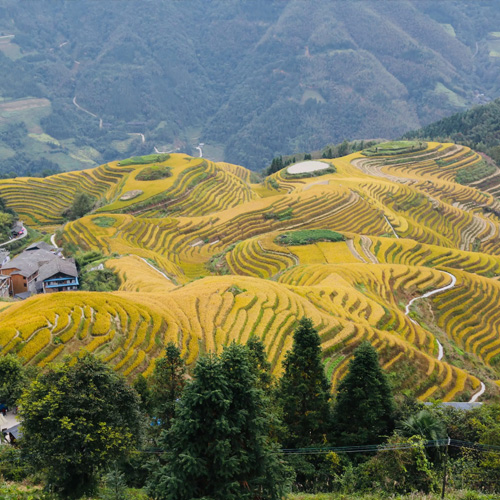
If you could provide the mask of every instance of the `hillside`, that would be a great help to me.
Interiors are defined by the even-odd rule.
[[[407,133],[404,137],[412,139],[419,138],[423,139],[432,138],[435,140],[451,140],[487,154],[498,164],[500,164],[500,100],[498,99],[488,104],[475,107],[467,112],[457,113],[451,116],[438,121],[418,130]]]
[[[500,378],[500,205],[494,194],[500,189],[493,176],[483,192],[478,187],[482,180],[460,185],[455,180],[484,171],[483,159],[468,147],[437,143],[410,142],[381,144],[339,159],[295,165],[295,169],[326,167],[311,174],[290,174],[284,169],[267,178],[263,184],[253,184],[250,172],[243,167],[175,154],[138,158],[106,164],[91,170],[54,175],[45,179],[22,178],[0,181],[0,195],[30,227],[52,232],[58,228],[77,191],[90,194],[100,203],[93,213],[63,225],[57,241],[70,251],[97,249],[111,257],[105,264],[122,278],[120,292],[76,292],[37,296],[20,303],[6,304],[0,313],[0,344],[5,352],[16,352],[28,362],[43,365],[84,348],[98,353],[128,377],[149,372],[167,340],[178,342],[189,365],[203,352],[216,351],[232,340],[243,342],[253,334],[263,338],[274,372],[278,374],[296,322],[305,315],[311,317],[321,333],[325,370],[335,386],[344,374],[353,349],[366,337],[376,347],[395,388],[423,399],[468,400],[474,397],[498,399]],[[148,180],[157,171],[169,173],[164,179]]]
[[[117,158],[160,151],[175,151],[198,155],[195,147],[202,142],[204,157],[243,164],[254,170],[262,168],[277,154],[314,150],[328,143],[338,143],[345,139],[382,137],[391,138],[499,95],[498,30],[500,14],[495,2],[402,0],[397,2],[366,1],[276,1],[230,2],[214,1],[164,2],[160,0],[117,2],[86,2],[82,0],[60,3],[43,0],[5,0],[0,8],[0,176],[27,175],[92,167]]]

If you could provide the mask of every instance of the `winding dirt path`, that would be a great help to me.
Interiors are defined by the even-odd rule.
[[[426,293],[422,296],[413,298],[407,305],[405,309],[405,314],[413,323],[418,325],[418,323],[409,316],[411,305],[418,300],[424,299],[450,289],[454,287],[457,280],[455,276],[450,273],[446,271],[439,271],[447,275],[451,278],[451,283],[445,286],[431,291]],[[480,380],[480,389],[473,395],[469,401],[469,403],[477,402],[478,398],[483,395],[486,389],[485,384]],[[438,345],[438,361],[442,360],[444,356],[444,350],[442,345],[436,337],[436,341]]]
[[[25,227],[23,225],[23,233],[19,236],[9,240],[5,242],[0,244],[0,247],[2,247],[9,244],[13,242],[21,239],[26,237],[28,233]]]
[[[433,290],[422,295],[423,296],[413,298],[407,305],[405,309],[405,314],[413,323],[418,325],[418,323],[409,316],[412,304],[418,300],[424,299],[450,289],[454,287],[457,280],[455,276],[450,273],[445,271],[440,271],[447,275],[451,278],[451,283],[443,287]],[[436,341],[438,345],[438,361],[442,360],[444,356],[444,351],[442,345],[436,337]]]

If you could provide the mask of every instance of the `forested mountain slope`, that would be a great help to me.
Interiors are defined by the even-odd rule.
[[[325,370],[334,387],[345,373],[354,348],[365,338],[377,347],[384,369],[391,374],[393,388],[424,399],[469,400],[498,398],[500,378],[500,204],[496,197],[500,182],[493,173],[486,192],[467,178],[485,175],[482,157],[463,145],[417,142],[378,144],[362,152],[320,163],[307,163],[293,168],[323,168],[307,175],[283,168],[260,184],[252,184],[250,172],[244,167],[176,154],[111,162],[92,170],[55,175],[44,179],[22,178],[0,181],[0,196],[21,215],[29,226],[53,232],[78,191],[101,200],[93,213],[63,225],[55,238],[68,251],[97,250],[110,257],[105,264],[121,277],[120,292],[69,292],[33,297],[23,302],[4,305],[0,315],[0,343],[3,352],[16,352],[28,363],[43,365],[85,349],[96,352],[130,378],[151,371],[166,342],[175,340],[190,366],[202,352],[218,351],[230,341],[245,342],[252,334],[262,337],[275,374],[281,372],[281,361],[291,345],[293,329],[302,316],[310,316],[321,334]],[[167,177],[151,180],[152,172],[168,171]]]
[[[158,0],[115,2],[5,0],[0,8],[0,148],[0,174],[26,174],[59,168],[65,170],[93,166],[118,157],[173,150],[196,154],[193,148],[203,141],[206,156],[261,169],[275,154],[310,150],[348,138],[393,137],[497,95],[500,70],[496,34],[500,21],[500,13],[496,2],[402,0],[397,2],[375,1],[255,1],[249,2],[201,1],[165,2]]]
[[[404,137],[411,138],[432,138],[435,140],[451,140],[483,152],[489,156],[498,164],[500,164],[500,98],[494,101],[485,105],[475,107],[466,112],[457,113],[451,116],[438,121],[418,130],[407,133]]]

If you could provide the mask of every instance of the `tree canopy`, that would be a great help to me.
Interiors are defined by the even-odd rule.
[[[353,445],[376,444],[381,442],[390,434],[394,427],[394,411],[395,407],[391,389],[387,379],[379,364],[377,352],[369,342],[363,341],[354,352],[354,358],[349,362],[348,372],[338,386],[334,410],[334,433],[338,444],[344,446]]]
[[[150,493],[156,498],[175,500],[190,500],[195,498],[209,500],[280,499],[284,491],[285,470],[277,455],[272,452],[273,448],[269,438],[269,419],[266,415],[266,399],[259,386],[257,374],[247,347],[234,344],[224,349],[220,357],[213,355],[202,357],[194,369],[194,379],[185,389],[171,428],[164,437],[162,445],[165,450],[170,452],[172,459],[154,475],[150,484]]]
[[[28,382],[28,378],[25,370],[21,362],[18,357],[12,354],[8,354],[0,358],[0,403],[3,403],[10,407],[15,406]]]
[[[45,472],[48,482],[65,497],[77,497],[94,489],[99,468],[106,466],[112,461],[124,456],[138,442],[141,426],[138,396],[127,384],[123,377],[115,373],[113,369],[89,353],[85,353],[73,363],[69,362],[51,368],[36,379],[21,399],[20,416],[23,423],[23,452],[29,462]]]

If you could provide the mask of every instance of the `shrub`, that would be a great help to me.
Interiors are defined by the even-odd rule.
[[[138,173],[135,178],[140,181],[148,181],[157,180],[173,176],[172,175],[172,172],[170,167],[162,165],[156,165],[149,167],[145,168]]]

